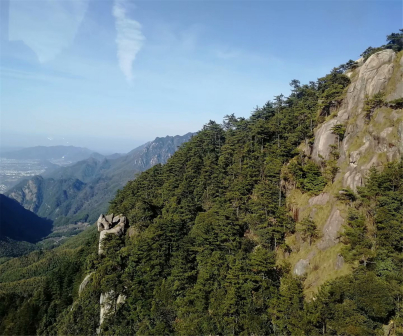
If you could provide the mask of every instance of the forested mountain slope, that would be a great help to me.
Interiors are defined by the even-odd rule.
[[[69,166],[61,168],[43,176],[36,176],[28,180],[24,180],[5,193],[7,196],[16,200],[27,209],[42,217],[52,219],[56,227],[81,221],[94,222],[101,212],[106,211],[109,202],[114,196],[117,190],[122,187],[138,173],[147,169],[158,163],[164,163],[176,151],[178,146],[191,138],[192,132],[182,136],[169,136],[162,138],[158,138],[135,149],[124,156],[114,159],[104,159],[99,160],[92,157]]]
[[[6,256],[17,256],[23,251],[28,252],[34,248],[28,243],[35,243],[50,233],[52,228],[52,222],[48,220],[39,217],[33,213],[25,209],[16,201],[0,194],[0,258]]]
[[[287,202],[298,221],[307,224],[310,220],[318,229],[316,243],[310,242],[300,224],[296,234],[287,237],[287,244],[293,251],[289,259],[292,264],[294,273],[307,276],[304,284],[310,296],[327,280],[351,272],[351,264],[344,262],[349,258],[344,252],[342,229],[350,227],[349,220],[352,202],[363,185],[372,168],[380,169],[389,162],[400,160],[403,154],[403,119],[402,106],[403,60],[401,52],[397,53],[390,49],[386,49],[371,56],[363,63],[361,59],[357,68],[348,70],[346,74],[352,81],[342,98],[334,101],[329,110],[322,110],[322,117],[325,121],[315,132],[314,142],[301,145],[301,154],[292,160],[288,166],[283,168],[284,185],[288,195]],[[303,178],[306,163],[309,157],[332,179],[320,193],[310,191]],[[365,254],[358,258],[363,263],[369,256]],[[369,214],[367,220],[374,221]],[[370,233],[376,237],[376,232]]]
[[[222,124],[210,121],[163,165],[156,165],[125,185],[111,203],[109,212],[126,216],[131,227],[110,228],[117,219],[112,215],[100,218],[102,249],[98,251],[94,233],[73,253],[78,263],[66,258],[62,268],[54,268],[47,274],[42,266],[27,270],[27,260],[34,255],[8,261],[2,266],[10,270],[0,281],[0,334],[26,333],[51,334],[161,335],[166,334],[197,335],[239,334],[246,335],[397,335],[403,333],[403,244],[403,165],[399,160],[402,154],[402,132],[398,130],[403,116],[401,84],[402,33],[389,35],[386,47],[366,49],[359,63],[351,61],[332,70],[330,74],[304,85],[295,79],[291,82],[292,92],[288,98],[281,95],[254,111],[249,119],[226,116]],[[41,277],[37,290],[28,285]],[[16,283],[26,285],[18,292]],[[369,163],[375,156],[376,167]],[[18,315],[21,322],[13,322]],[[361,175],[361,179],[348,177]]]

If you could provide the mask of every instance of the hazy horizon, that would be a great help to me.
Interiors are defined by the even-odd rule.
[[[384,43],[386,35],[401,28],[402,1],[281,1],[228,2],[224,1],[132,1],[128,0],[22,1],[2,0],[1,7],[1,146],[73,145],[105,152],[126,152],[158,136],[179,135],[200,130],[210,119],[220,122],[225,114],[248,117],[256,105],[261,106],[278,94],[290,94],[289,83],[294,78],[306,83],[326,74],[335,66],[359,57],[368,46],[377,46]]]
[[[84,147],[104,155],[108,155],[116,153],[124,154],[158,137],[174,136],[178,135],[182,136],[190,132],[186,132],[182,134],[172,134],[158,135],[152,138],[143,140],[123,139],[112,139],[102,145],[97,145],[97,139],[95,138],[78,137],[78,138],[49,137],[45,135],[30,136],[18,135],[12,135],[8,137],[1,134],[2,139],[11,139],[11,142],[4,141],[0,141],[0,152],[5,150],[15,150],[32,147],[41,146],[67,146]],[[15,138],[21,136],[22,136],[21,140],[16,141]],[[106,139],[99,138],[100,143]]]

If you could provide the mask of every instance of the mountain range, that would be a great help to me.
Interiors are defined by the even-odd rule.
[[[334,68],[326,75],[305,85],[294,79],[289,97],[280,95],[255,110],[248,119],[227,114],[221,124],[210,121],[175,152],[175,139],[157,139],[125,157],[114,160],[87,161],[70,170],[45,177],[40,181],[21,185],[10,194],[38,213],[42,211],[57,220],[58,213],[82,205],[73,200],[98,179],[116,183],[133,173],[133,167],[149,168],[118,190],[107,211],[102,213],[95,225],[56,248],[46,251],[36,251],[18,258],[0,261],[0,334],[79,335],[351,335],[359,336],[374,335],[396,336],[403,334],[403,226],[403,29],[397,34],[388,35],[386,45],[365,50],[362,58]],[[128,164],[132,172],[125,172]]]
[[[135,174],[145,170],[157,164],[166,162],[181,144],[189,140],[193,134],[188,133],[182,136],[173,136],[159,137],[131,151],[127,154],[113,159],[98,156],[86,151],[79,151],[74,155],[69,156],[69,158],[76,158],[80,155],[90,155],[90,157],[68,166],[59,168],[48,173],[28,179],[22,181],[5,193],[9,197],[16,200],[25,208],[44,218],[53,220],[55,227],[80,222],[94,222],[100,213],[106,210],[109,202],[114,196],[117,190],[122,187],[130,180],[135,178]],[[40,153],[45,153],[41,148]]]
[[[46,160],[55,163],[63,164],[67,164],[87,159],[87,158],[92,157],[99,159],[102,159],[104,156],[87,148],[71,146],[37,146],[11,151],[3,152],[1,155],[2,157],[10,159],[25,160],[31,159],[36,160]]]

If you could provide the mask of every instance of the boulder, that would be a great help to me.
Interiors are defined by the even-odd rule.
[[[113,213],[111,214],[105,216],[105,217],[108,222],[111,223],[113,222],[113,217],[114,217]]]
[[[308,200],[310,206],[317,205],[324,205],[329,201],[330,195],[327,193],[322,193],[317,196],[310,198],[309,201]]]
[[[128,224],[126,217],[122,215],[116,216],[114,218],[112,213],[111,215],[105,216],[101,215],[98,221],[98,231],[100,231],[99,244],[99,249],[98,251],[99,255],[103,254],[102,243],[107,234],[114,234],[119,236],[123,236],[126,232],[127,222]],[[107,227],[109,229],[101,229]],[[108,221],[109,218],[111,222]]]
[[[97,221],[98,232],[100,232],[104,230],[108,230],[110,228],[111,224],[105,217],[103,214],[101,214]]]
[[[294,268],[294,274],[298,276],[301,276],[305,274],[306,273],[306,269],[309,265],[309,260],[301,259],[296,263],[296,264]]]
[[[117,299],[117,302],[116,302],[118,306],[125,303],[127,297],[125,296],[127,295],[121,294],[120,294]]]

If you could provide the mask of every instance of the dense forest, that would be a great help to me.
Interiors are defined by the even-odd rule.
[[[335,101],[342,100],[350,80],[345,71],[357,65],[351,60],[316,81],[302,84],[297,80],[291,81],[292,93],[287,97],[281,95],[254,110],[248,119],[227,115],[221,124],[210,121],[172,156],[165,165],[157,165],[141,174],[122,189],[111,203],[109,212],[127,216],[133,234],[120,237],[109,234],[103,243],[104,255],[98,255],[95,231],[72,238],[76,243],[46,252],[37,251],[20,259],[6,261],[0,268],[10,265],[14,268],[0,277],[0,334],[95,334],[99,325],[100,293],[110,293],[114,307],[98,332],[107,335],[161,335],[170,334],[193,335],[380,335],[387,324],[396,334],[403,334],[403,163],[391,163],[380,169],[371,169],[365,185],[356,191],[341,190],[338,201],[348,204],[349,214],[343,237],[343,257],[355,267],[352,273],[326,283],[310,301],[305,299],[302,278],[293,275],[289,263],[278,260],[277,255],[289,251],[285,238],[297,230],[297,221],[285,202],[288,183],[311,195],[317,195],[333,181],[338,171],[336,146],[329,158],[320,166],[298,148],[301,143],[312,144],[316,127],[328,116]],[[319,237],[313,221],[305,220],[298,224],[311,241]],[[402,34],[388,36],[388,44],[382,47],[400,51]],[[91,280],[80,294],[78,287],[85,274],[92,274]],[[21,281],[21,286],[18,291],[6,285],[11,281]],[[342,139],[345,129],[336,126],[332,131]],[[118,295],[125,295],[125,304],[117,304]],[[32,262],[30,279],[23,274]]]

